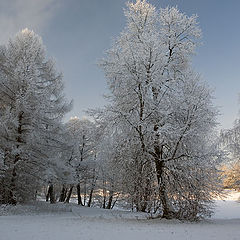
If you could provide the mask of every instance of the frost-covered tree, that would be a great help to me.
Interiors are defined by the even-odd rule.
[[[238,189],[239,191],[240,187],[240,119],[236,119],[232,128],[227,130],[223,130],[221,134],[221,144],[224,149],[229,153],[228,161],[226,162],[227,168],[224,173],[226,177],[224,182],[226,187],[231,188]]]
[[[78,204],[82,205],[86,205],[90,207],[92,200],[93,191],[95,187],[96,183],[96,175],[97,177],[96,168],[96,159],[97,151],[96,153],[95,132],[96,127],[93,122],[87,119],[80,119],[76,117],[71,119],[66,123],[66,127],[69,135],[69,139],[71,144],[71,148],[69,150],[68,164],[74,169],[74,180],[71,187],[73,190],[73,184],[76,184],[78,200]],[[81,197],[81,193],[83,193],[83,200]],[[87,195],[88,197],[88,203],[87,200]]]
[[[222,170],[222,174],[224,179],[224,187],[228,189],[234,189],[238,191],[240,191],[240,162],[235,160],[234,162],[234,160],[229,163],[225,164],[221,170]]]
[[[151,206],[153,197],[159,198],[162,217],[169,218],[179,218],[193,219],[210,214],[209,205],[214,195],[220,193],[219,181],[217,173],[216,165],[220,159],[220,154],[213,142],[214,130],[216,123],[217,110],[212,104],[212,95],[206,84],[202,83],[199,76],[191,70],[191,58],[200,36],[200,30],[196,21],[196,16],[189,17],[182,13],[176,8],[168,8],[157,10],[145,0],[139,0],[135,3],[128,3],[125,12],[128,24],[100,64],[105,73],[110,91],[109,104],[106,108],[95,112],[96,121],[108,123],[112,128],[116,128],[119,136],[118,146],[119,156],[117,161],[121,160],[132,182],[131,195],[136,195],[137,207],[144,211]]]
[[[0,56],[0,99],[1,103],[0,110],[1,125],[0,130],[1,145],[0,148],[3,155],[3,162],[5,168],[3,178],[1,178],[4,193],[1,189],[1,197],[3,202],[14,203],[33,198],[40,182],[48,178],[56,173],[60,153],[66,146],[61,122],[64,114],[70,110],[70,105],[65,99],[63,92],[63,86],[62,75],[56,71],[54,62],[46,57],[46,52],[40,37],[30,30],[26,29],[17,34],[15,38],[10,40],[6,46],[1,47]]]
[[[99,206],[108,209],[112,209],[115,205],[118,200],[122,198],[123,186],[124,173],[121,159],[123,157],[121,153],[120,155],[118,149],[120,139],[118,134],[116,134],[116,129],[110,125],[106,122],[97,122],[97,134],[95,134],[96,138],[97,166],[97,172],[98,178],[97,185],[98,193],[99,191],[98,198]]]

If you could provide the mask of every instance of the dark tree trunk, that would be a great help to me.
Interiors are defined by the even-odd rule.
[[[46,197],[46,201],[48,201],[50,198],[50,203],[52,204],[56,203],[56,201],[55,197],[53,184],[51,184],[48,189],[48,192]]]
[[[112,210],[115,205],[118,199],[118,196],[113,203],[111,207]]]
[[[108,203],[106,208],[109,209],[111,209],[113,198],[113,191],[110,191],[110,194]]]
[[[155,155],[154,157],[157,175],[157,178],[159,190],[160,199],[162,204],[163,212],[163,218],[167,218],[168,219],[173,218],[174,214],[173,210],[170,208],[171,204],[168,200],[165,182],[163,174],[164,168],[164,162],[162,157],[163,151],[163,146],[159,144],[159,139],[160,137],[158,133],[159,128],[159,124],[156,124],[153,129],[155,133],[154,150]],[[152,87],[153,98],[155,102],[157,102],[159,93],[158,89],[154,87]],[[169,48],[169,58],[171,57],[172,53],[172,49]]]
[[[65,185],[63,185],[62,188],[59,200],[59,202],[64,202],[66,198],[67,193],[67,189]]]
[[[86,206],[90,207],[91,205],[93,192],[94,188],[92,187],[90,191],[88,205]]]
[[[45,194],[46,196],[46,202],[48,202],[50,198],[49,187],[50,186],[47,186]]]
[[[162,217],[168,219],[169,219],[173,218],[175,214],[171,208],[171,204],[168,199],[167,194],[165,183],[163,176],[163,172],[164,162],[156,159],[155,161],[156,167],[157,177],[159,189],[160,198],[162,205],[163,210],[163,214]]]
[[[105,209],[106,207],[106,195],[103,196],[103,201],[102,208]]]
[[[50,194],[49,193],[49,189],[46,196],[46,202],[50,201],[49,200]]]
[[[68,203],[69,203],[71,196],[73,188],[73,186],[70,187],[70,188],[65,202]]]
[[[111,208],[112,210],[118,200],[119,194],[118,194],[115,200],[112,204]]]
[[[87,189],[86,183],[86,180],[85,178],[84,185],[84,199],[83,204],[85,207],[86,203]]]
[[[177,214],[170,208],[170,204],[171,204],[166,196],[166,193],[165,186],[163,183],[162,186],[160,188],[160,192],[161,200],[163,208],[163,213],[162,218],[170,219],[175,218],[173,217]]]
[[[104,179],[103,182],[103,191],[102,189],[103,193],[103,201],[102,208],[104,208],[105,210],[106,206],[106,183]]]
[[[78,183],[77,186],[77,193],[78,201],[78,205],[84,206],[83,205],[81,197],[81,194],[80,183]]]

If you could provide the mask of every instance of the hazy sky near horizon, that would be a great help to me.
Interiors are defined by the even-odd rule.
[[[106,103],[102,96],[107,90],[106,81],[103,73],[97,65],[97,61],[103,57],[105,52],[111,45],[112,39],[118,36],[125,25],[125,19],[123,11],[126,1],[122,0],[13,0],[0,0],[0,40],[1,44],[5,43],[9,37],[13,37],[17,32],[26,27],[41,35],[47,48],[48,54],[56,59],[57,68],[63,72],[67,97],[74,100],[74,109],[65,117],[76,116],[81,117],[85,115],[84,110],[90,108],[101,107]],[[239,116],[240,70],[240,0],[148,0],[157,7],[176,6],[188,15],[197,14],[199,23],[203,33],[202,44],[197,50],[197,54],[193,60],[193,65],[196,70],[214,91],[214,102],[219,108],[221,114],[219,120],[222,128],[230,128],[234,120]]]

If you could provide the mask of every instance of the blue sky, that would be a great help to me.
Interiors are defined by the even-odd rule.
[[[67,97],[74,100],[74,109],[65,117],[75,116],[82,117],[85,109],[103,106],[105,102],[102,96],[106,91],[106,83],[103,72],[97,67],[97,61],[103,57],[104,53],[111,45],[112,38],[118,36],[125,24],[125,18],[123,12],[126,0],[10,0],[0,0],[0,28],[1,34],[0,39],[1,43],[5,43],[7,39],[20,30],[27,27],[41,35],[48,50],[48,54],[56,59],[58,69],[63,72],[64,76]],[[234,120],[239,115],[240,71],[240,4],[240,0],[148,0],[157,7],[176,6],[188,15],[197,14],[200,25],[203,33],[202,44],[197,50],[197,54],[193,60],[193,65],[196,71],[202,74],[202,77],[214,91],[214,102],[219,108],[221,113],[219,120],[222,128],[230,128]]]

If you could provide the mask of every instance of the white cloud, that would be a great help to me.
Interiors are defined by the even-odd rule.
[[[6,43],[9,38],[14,36],[17,32],[25,28],[28,28],[35,31],[40,34],[47,25],[56,12],[60,5],[60,0],[10,0],[12,1],[6,0],[0,0],[0,44]]]

